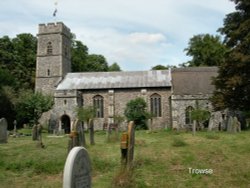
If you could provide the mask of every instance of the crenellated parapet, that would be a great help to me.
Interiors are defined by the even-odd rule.
[[[67,36],[68,37],[70,37],[71,34],[70,29],[61,22],[57,22],[55,23],[39,24],[39,31],[38,36],[40,35],[49,34],[56,33],[54,34],[61,33]]]

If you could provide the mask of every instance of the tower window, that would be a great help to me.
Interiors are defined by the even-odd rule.
[[[161,117],[161,96],[158,94],[154,94],[152,95],[151,95],[150,99],[151,113],[152,113],[154,117]]]
[[[64,100],[64,105],[68,104],[67,103],[67,100]]]
[[[53,43],[49,42],[47,44],[47,54],[52,54],[53,52],[52,44]]]
[[[47,72],[47,76],[50,76],[50,69],[48,69]]]
[[[104,110],[103,101],[103,97],[99,95],[96,95],[93,99],[93,105],[96,112],[95,113],[95,117],[99,118],[103,118],[104,116]]]

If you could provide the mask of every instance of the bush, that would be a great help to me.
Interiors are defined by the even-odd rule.
[[[147,124],[147,120],[149,117],[150,116],[148,112],[146,111],[147,105],[144,99],[142,98],[137,98],[133,100],[131,100],[129,101],[126,106],[125,113],[124,113],[128,121],[134,121],[135,125],[136,125],[136,129],[148,129]]]

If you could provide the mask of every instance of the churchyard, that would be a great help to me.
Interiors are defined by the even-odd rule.
[[[121,160],[120,141],[106,141],[107,137],[105,131],[99,131],[95,132],[95,145],[89,145],[89,133],[86,134],[87,146],[86,148],[90,157],[92,172],[92,187],[97,188],[124,187],[132,188],[137,187],[224,187],[250,187],[250,131],[244,131],[235,134],[224,132],[197,132],[194,137],[191,132],[177,132],[168,130],[152,131],[135,131],[135,141],[133,167],[126,171],[121,171]],[[45,132],[42,135],[45,148],[37,147],[36,142],[32,140],[32,136],[8,137],[7,143],[0,144],[0,187],[16,188],[37,187],[56,188],[62,187],[63,183],[63,171],[68,152],[68,135],[55,137]],[[22,132],[28,135],[32,131],[27,129],[25,130],[18,130],[18,134]]]

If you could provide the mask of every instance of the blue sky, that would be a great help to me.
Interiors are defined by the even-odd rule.
[[[89,53],[101,54],[105,56],[109,64],[116,62],[121,66],[122,70],[148,70],[152,67],[158,64],[167,65],[177,65],[187,61],[191,57],[187,57],[183,51],[188,45],[189,39],[195,35],[208,33],[211,34],[216,34],[217,29],[223,25],[223,20],[226,14],[234,11],[235,4],[228,0],[126,0],[1,0],[0,5],[0,37],[6,35],[13,37],[21,33],[28,33],[37,34],[38,24],[59,21],[64,22],[71,30],[76,35],[76,39],[82,41],[89,49]],[[52,16],[56,7],[58,10],[56,18]]]

